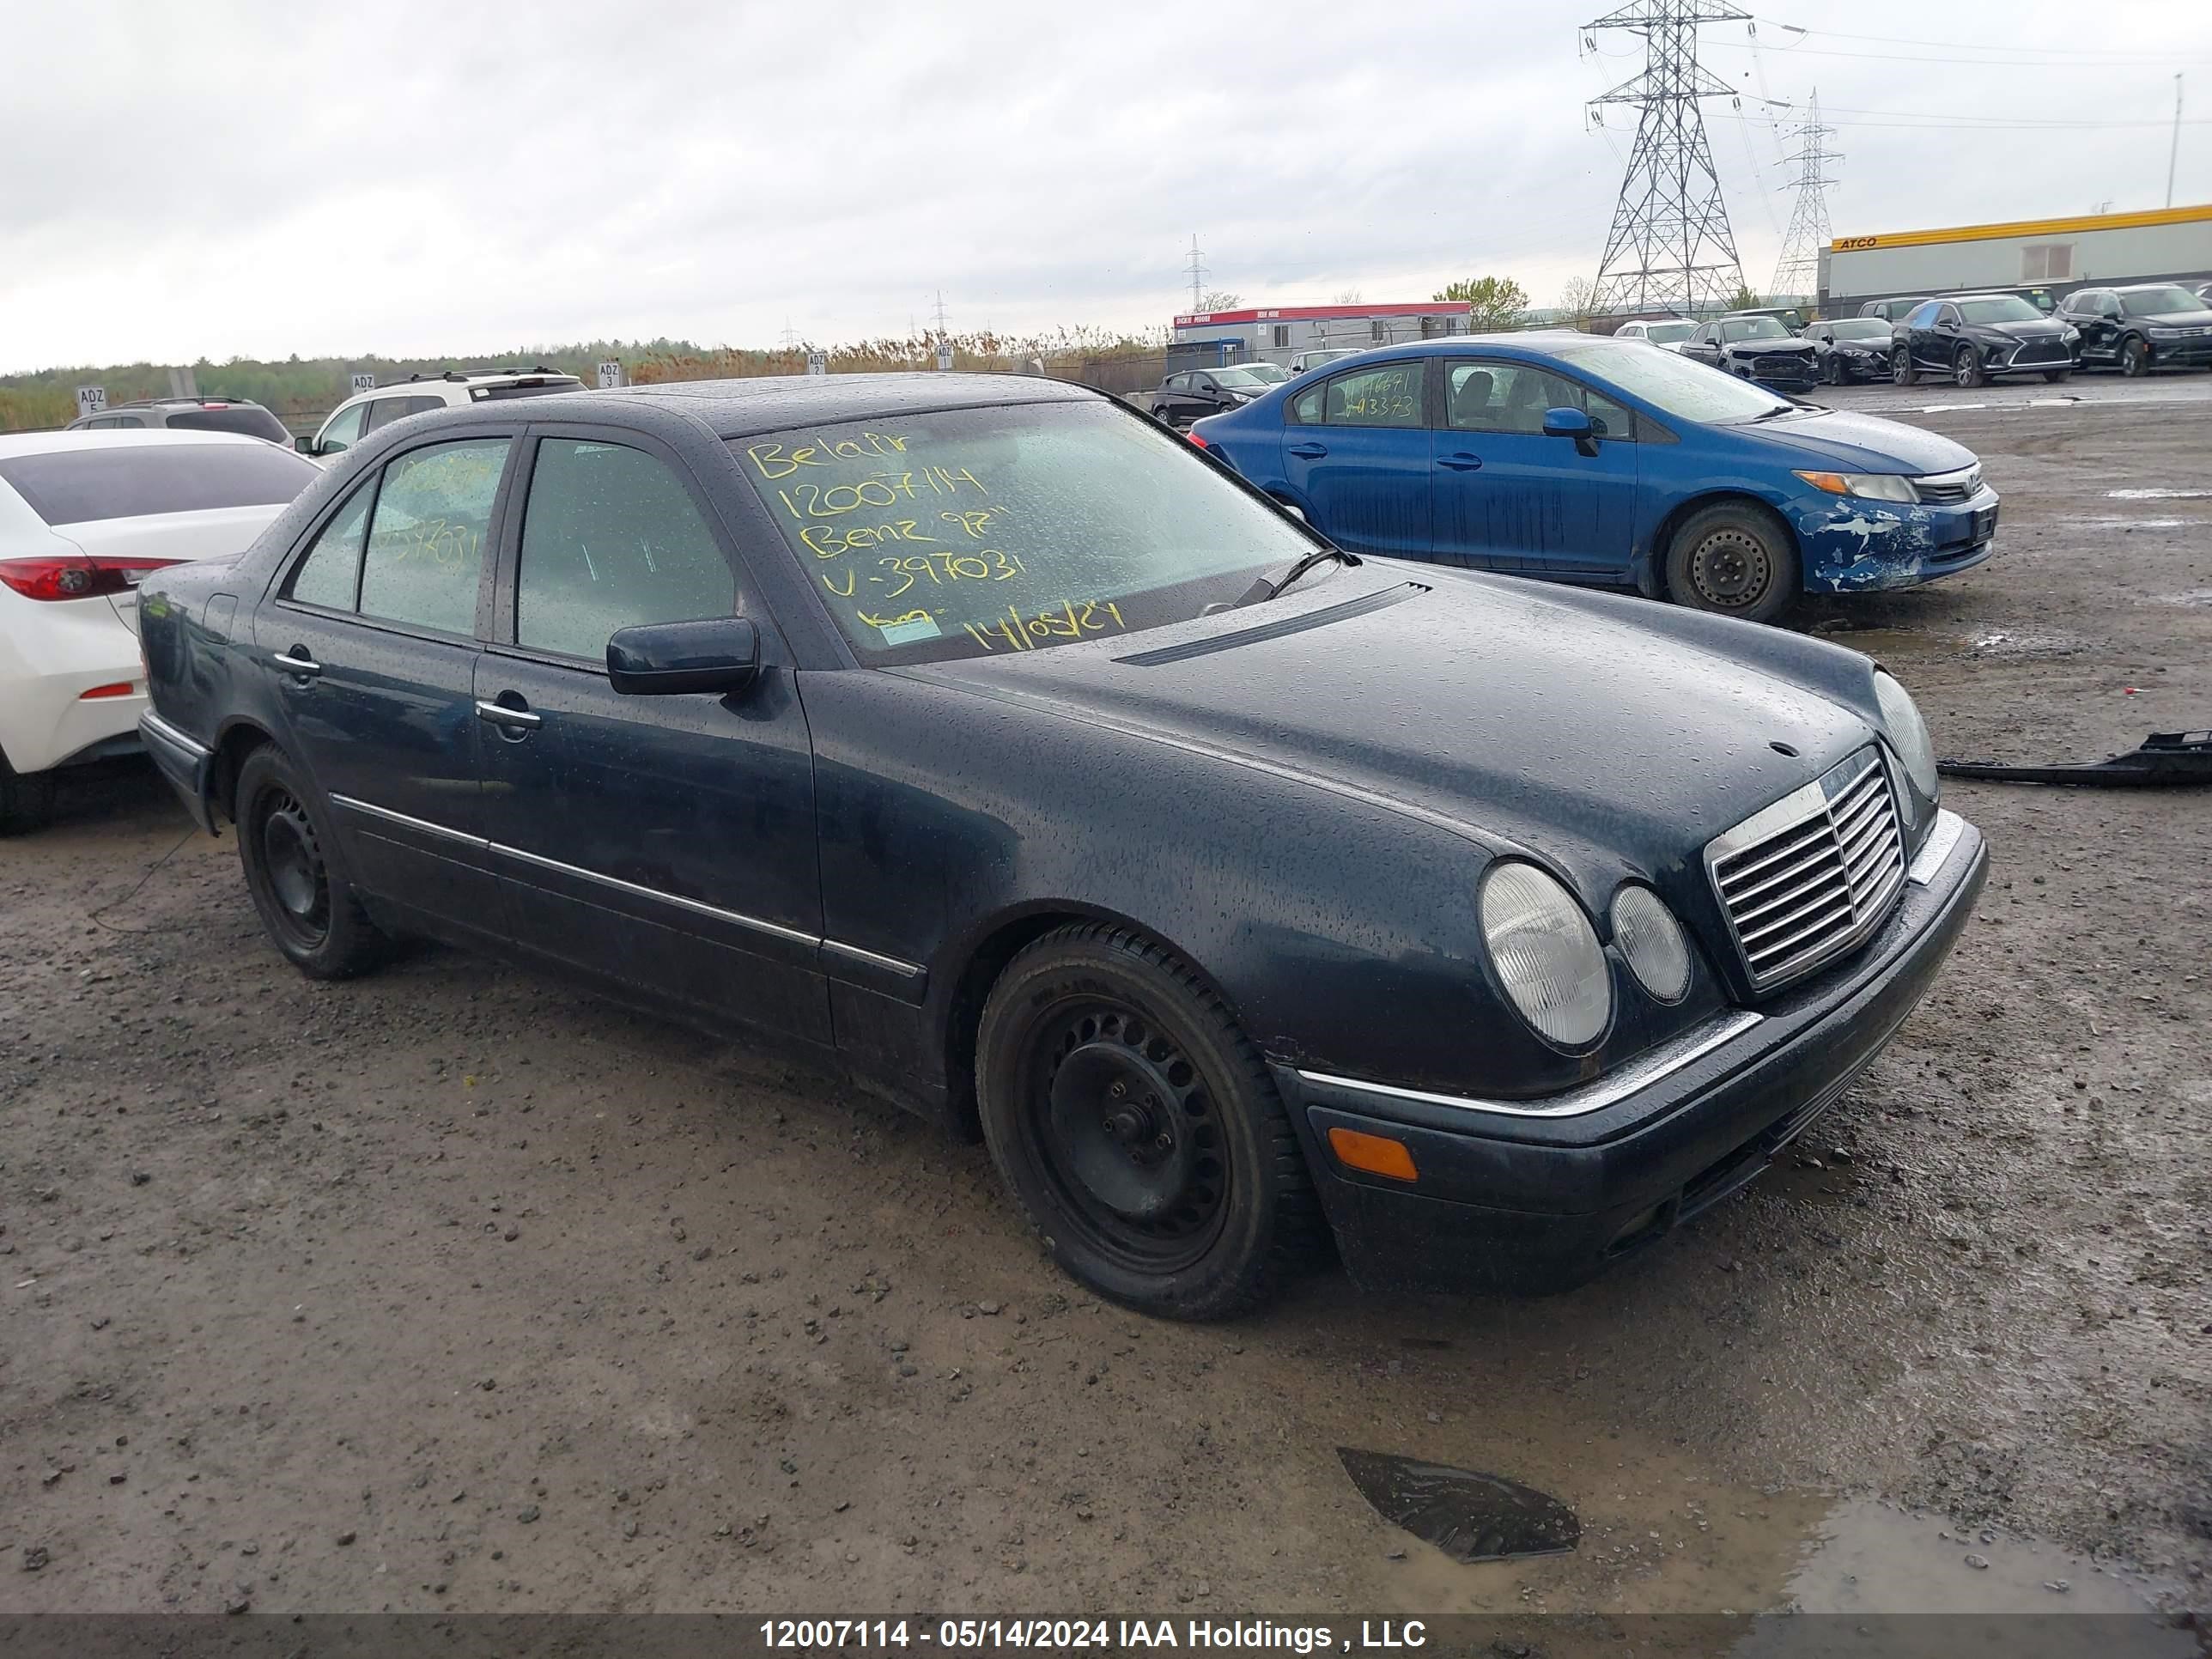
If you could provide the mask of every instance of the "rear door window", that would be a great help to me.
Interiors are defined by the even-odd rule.
[[[1382,365],[1339,376],[1327,384],[1321,424],[1386,428],[1416,428],[1424,425],[1425,362],[1413,362]]]
[[[281,421],[264,407],[234,405],[225,408],[190,408],[172,411],[166,422],[172,428],[237,433],[287,445],[290,443],[290,434]]]
[[[287,596],[297,602],[337,611],[352,611],[356,606],[363,543],[374,494],[374,478],[359,485],[346,503],[315,539],[307,554],[295,569]]]
[[[516,641],[523,647],[603,662],[610,636],[623,628],[639,624],[729,617],[735,608],[736,591],[731,568],[698,507],[678,477],[658,458],[637,448],[608,442],[549,438],[540,441],[528,492],[516,580]]]
[[[386,465],[369,528],[362,564],[359,609],[363,616],[464,636],[473,633],[484,544],[511,440],[503,438],[444,443],[408,452]]]
[[[157,445],[89,448],[16,456],[0,461],[0,475],[48,526],[288,503],[317,476],[317,470],[297,456],[268,445],[179,441]]]
[[[368,412],[363,427],[364,433],[373,432],[411,411],[408,406],[412,400],[403,397],[388,397],[372,400],[367,406]]]

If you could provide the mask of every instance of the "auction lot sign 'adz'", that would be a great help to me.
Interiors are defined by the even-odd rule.
[[[82,386],[76,388],[76,401],[78,418],[100,413],[106,409],[107,399],[104,386]]]

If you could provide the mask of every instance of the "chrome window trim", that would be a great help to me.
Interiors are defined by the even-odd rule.
[[[1300,1070],[1293,1073],[1304,1083],[1480,1114],[1527,1118],[1558,1119],[1582,1115],[1609,1107],[1657,1083],[1762,1025],[1765,1017],[1751,1010],[1737,1010],[1714,1017],[1632,1059],[1609,1074],[1554,1096],[1528,1101],[1509,1101],[1455,1096],[1389,1085],[1357,1079]]]

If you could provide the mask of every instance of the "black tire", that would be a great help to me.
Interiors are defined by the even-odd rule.
[[[2046,383],[2052,384],[2063,383],[2069,380],[2072,372],[2070,367],[2042,370],[2042,377]]]
[[[1225,1320],[1260,1307],[1315,1249],[1324,1232],[1302,1152],[1262,1057],[1194,970],[1163,946],[1128,930],[1102,924],[1070,924],[1032,942],[1006,967],[988,998],[977,1037],[977,1091],[982,1130],[993,1159],[1029,1223],[1060,1268],[1100,1295],[1150,1315],[1186,1320]]]
[[[55,780],[51,771],[18,775],[0,755],[0,836],[22,835],[44,828],[51,818],[55,799]]]
[[[1773,622],[1785,613],[1798,598],[1802,582],[1799,556],[1787,526],[1766,507],[1750,501],[1726,501],[1697,511],[1678,526],[1669,540],[1666,566],[1669,598],[1685,606],[1754,622]]]
[[[2123,341],[2118,349],[2118,362],[2124,375],[2130,378],[2140,378],[2148,374],[2151,366],[2151,354],[2148,341],[2140,337],[2131,335]]]
[[[248,756],[239,769],[235,820],[246,882],[270,939],[288,960],[311,977],[334,981],[359,975],[383,961],[392,943],[367,917],[344,869],[337,842],[319,801],[289,757],[274,744],[264,744]]]
[[[1978,388],[1987,384],[1987,374],[1982,357],[1972,344],[1961,343],[1954,356],[1954,377],[1955,384],[1962,389]]]
[[[1893,350],[1892,356],[1892,374],[1893,384],[1902,386],[1910,386],[1917,384],[1917,372],[1912,364],[1909,350],[1902,346]]]
[[[1828,386],[1840,386],[1845,383],[1845,377],[1838,356],[1832,352],[1821,362],[1821,380]]]

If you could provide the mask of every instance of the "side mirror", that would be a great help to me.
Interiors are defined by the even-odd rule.
[[[1590,417],[1585,411],[1568,407],[1548,409],[1544,415],[1541,430],[1545,436],[1574,440],[1579,442],[1593,440],[1596,432]]]
[[[314,440],[313,434],[302,434],[294,438],[292,447],[300,453],[306,456],[314,455]]]
[[[734,617],[627,627],[615,633],[607,643],[606,661],[612,689],[624,695],[734,692],[749,685],[758,674],[759,640],[757,626],[750,618]]]

